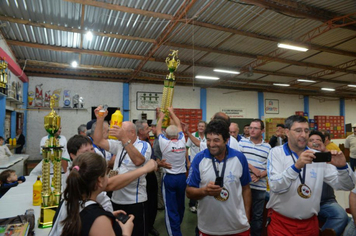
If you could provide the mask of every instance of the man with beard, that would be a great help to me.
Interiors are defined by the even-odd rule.
[[[294,115],[286,119],[285,124],[285,131],[288,138],[288,143],[271,149],[268,157],[267,166],[268,175],[270,190],[270,199],[267,205],[267,209],[269,209],[268,220],[268,235],[277,236],[312,236],[319,235],[319,228],[317,215],[320,209],[320,202],[323,182],[325,182],[335,189],[350,190],[354,188],[354,175],[350,168],[346,163],[346,159],[342,152],[331,151],[332,158],[330,163],[320,162],[313,162],[315,155],[315,151],[311,150],[307,147],[308,138],[310,130],[306,117]]]
[[[205,236],[218,235],[246,236],[250,234],[250,227],[248,222],[251,202],[251,191],[249,185],[251,179],[246,158],[242,153],[228,146],[229,134],[229,125],[223,120],[219,119],[215,119],[208,124],[205,132],[207,139],[207,148],[202,152],[198,153],[192,163],[187,181],[188,185],[186,189],[187,197],[191,199],[199,200],[198,215],[198,221],[199,235]]]

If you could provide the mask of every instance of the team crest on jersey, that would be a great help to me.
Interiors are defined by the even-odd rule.
[[[316,178],[317,176],[317,174],[313,168],[310,172],[311,178]]]
[[[230,171],[228,175],[225,177],[229,180],[227,181],[230,182],[230,183],[235,181],[236,177],[237,176],[233,175],[234,174]]]

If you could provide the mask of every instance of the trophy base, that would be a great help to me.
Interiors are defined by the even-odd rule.
[[[38,227],[41,228],[47,228],[52,227],[53,221],[54,216],[58,207],[59,206],[51,206],[49,207],[41,207],[41,213],[40,217],[38,221]]]

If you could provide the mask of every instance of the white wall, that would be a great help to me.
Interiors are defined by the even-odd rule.
[[[194,92],[192,87],[180,86],[175,86],[174,91],[173,102],[172,106],[175,108],[194,109],[200,109],[200,88],[194,88]],[[139,90],[139,92],[158,92],[163,93],[163,81],[162,85],[158,85],[154,84],[153,85],[143,84],[130,84],[130,120],[139,119],[141,118],[141,114],[142,112],[147,114],[147,120],[156,119],[155,115],[155,111],[151,110],[136,110],[136,94]]]
[[[56,89],[62,89],[60,101],[60,106],[63,106],[63,90],[71,90],[71,97],[77,93],[84,98],[84,107],[88,110],[65,110],[61,109],[56,111],[59,116],[61,116],[62,134],[68,139],[77,133],[77,129],[80,124],[85,124],[91,120],[91,107],[95,107],[101,104],[107,104],[111,107],[122,107],[122,94],[123,92],[122,83],[116,82],[104,82],[81,80],[62,79],[54,78],[34,77],[30,77],[29,87],[29,91],[35,91],[35,86],[38,84],[43,84],[43,96],[45,91],[51,90],[51,92]],[[40,149],[39,145],[42,137],[46,135],[46,132],[43,126],[44,118],[50,111],[48,110],[36,110],[28,109],[28,117],[26,153],[30,154],[30,159],[36,159],[40,157],[39,153]]]
[[[355,124],[356,122],[356,100],[346,100],[345,103],[345,124],[352,123],[350,124]]]
[[[207,90],[207,121],[209,121],[212,116],[217,112],[223,109],[232,109],[230,108],[238,109],[242,109],[245,111],[244,118],[258,118],[258,97],[257,92],[245,91],[241,91],[231,92],[231,90],[223,89],[218,89],[212,88]]]
[[[314,118],[314,116],[320,115],[333,116],[339,116],[340,114],[340,101],[339,99],[330,101],[319,99],[309,98],[309,117]]]

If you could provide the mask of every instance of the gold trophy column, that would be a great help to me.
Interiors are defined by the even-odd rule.
[[[58,131],[61,126],[61,119],[54,110],[55,96],[52,96],[50,102],[51,111],[48,115],[44,117],[44,127],[48,134],[48,138],[46,141],[45,146],[42,146],[42,154],[43,158],[42,167],[42,196],[41,213],[38,224],[39,228],[45,228],[52,227],[52,223],[53,217],[59,204],[61,196],[61,163],[62,149],[64,147],[59,145],[59,140],[55,138],[54,134]],[[53,171],[52,186],[50,180],[50,165],[51,161],[53,165]]]
[[[165,77],[163,92],[161,106],[161,111],[166,114],[162,123],[162,128],[166,128],[169,126],[170,122],[169,113],[167,109],[167,108],[172,106],[174,91],[174,87],[176,82],[174,73],[180,64],[180,60],[178,58],[178,50],[171,50],[172,52],[166,59],[165,61],[167,66],[170,73]]]

